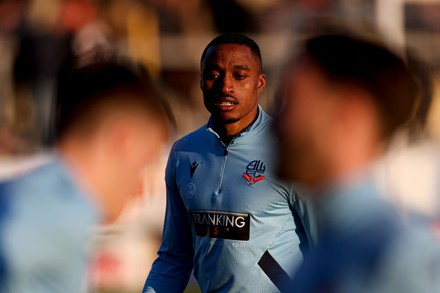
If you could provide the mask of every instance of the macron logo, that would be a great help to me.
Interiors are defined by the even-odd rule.
[[[194,172],[195,172],[197,168],[201,163],[194,162],[190,164],[190,178],[193,178]]]

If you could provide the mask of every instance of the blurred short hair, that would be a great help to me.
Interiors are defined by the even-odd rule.
[[[261,69],[262,67],[262,59],[260,49],[258,45],[254,40],[247,36],[242,34],[236,33],[225,33],[216,37],[212,40],[208,44],[205,48],[201,56],[201,65],[205,60],[206,55],[209,48],[225,44],[231,44],[242,45],[248,47],[251,51],[259,63]]]
[[[402,58],[383,45],[351,34],[332,33],[315,36],[306,40],[298,58],[308,58],[330,81],[354,85],[366,91],[372,99],[378,110],[381,121],[383,138],[388,138],[399,128],[411,119],[415,111],[419,93],[419,85]]]
[[[110,107],[117,112],[127,108],[139,110],[143,110],[145,114],[159,120],[168,126],[174,125],[174,119],[168,104],[157,88],[155,84],[145,68],[139,64],[133,63],[127,59],[116,58],[115,56],[108,56],[78,67],[70,66],[61,73],[58,80],[57,96],[55,118],[55,141],[59,140],[73,131],[80,129],[92,129],[99,120],[104,118],[103,109]]]

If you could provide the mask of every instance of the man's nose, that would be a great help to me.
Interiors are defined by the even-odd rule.
[[[220,79],[219,78],[218,88],[221,89],[222,92],[226,93],[233,92],[233,79],[231,76],[225,75]]]

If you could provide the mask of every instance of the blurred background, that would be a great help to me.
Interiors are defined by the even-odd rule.
[[[46,151],[51,137],[50,117],[53,110],[57,74],[66,61],[97,49],[115,50],[145,65],[171,104],[177,121],[177,139],[207,122],[208,114],[203,105],[199,84],[200,55],[209,41],[220,32],[243,32],[254,38],[261,47],[265,72],[268,77],[268,85],[260,100],[264,108],[270,110],[278,78],[279,67],[294,51],[296,42],[318,22],[327,21],[348,23],[353,29],[382,35],[390,46],[396,47],[404,56],[410,52],[422,60],[417,62],[408,57],[408,62],[413,64],[424,90],[416,116],[416,121],[395,140],[390,151],[377,165],[377,182],[404,211],[418,211],[429,217],[437,218],[440,213],[439,187],[440,94],[440,1],[426,0],[244,0],[0,0],[0,177],[31,167],[39,158],[28,155]],[[162,158],[146,170],[143,195],[128,206],[118,222],[104,227],[97,227],[96,247],[90,267],[89,280],[94,292],[139,292],[160,244],[165,206],[165,190],[163,179],[168,150],[164,150]],[[198,292],[192,280],[191,291]]]

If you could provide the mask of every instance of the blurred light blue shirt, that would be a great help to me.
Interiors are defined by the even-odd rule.
[[[305,255],[305,263],[299,268],[290,288],[295,292],[417,292],[440,292],[440,253],[438,241],[430,232],[428,227],[403,220],[401,216],[389,202],[384,201],[376,189],[372,180],[367,176],[328,190],[314,197],[313,212],[317,221],[316,245],[309,255]]]
[[[60,292],[66,293],[75,292],[84,292],[85,284],[85,275],[92,230],[98,219],[97,210],[85,195],[85,191],[76,184],[72,173],[59,157],[54,155],[48,162],[25,174],[7,181],[0,184],[0,268],[2,268],[2,277],[0,281],[0,292],[23,293],[28,292],[37,293]]]

